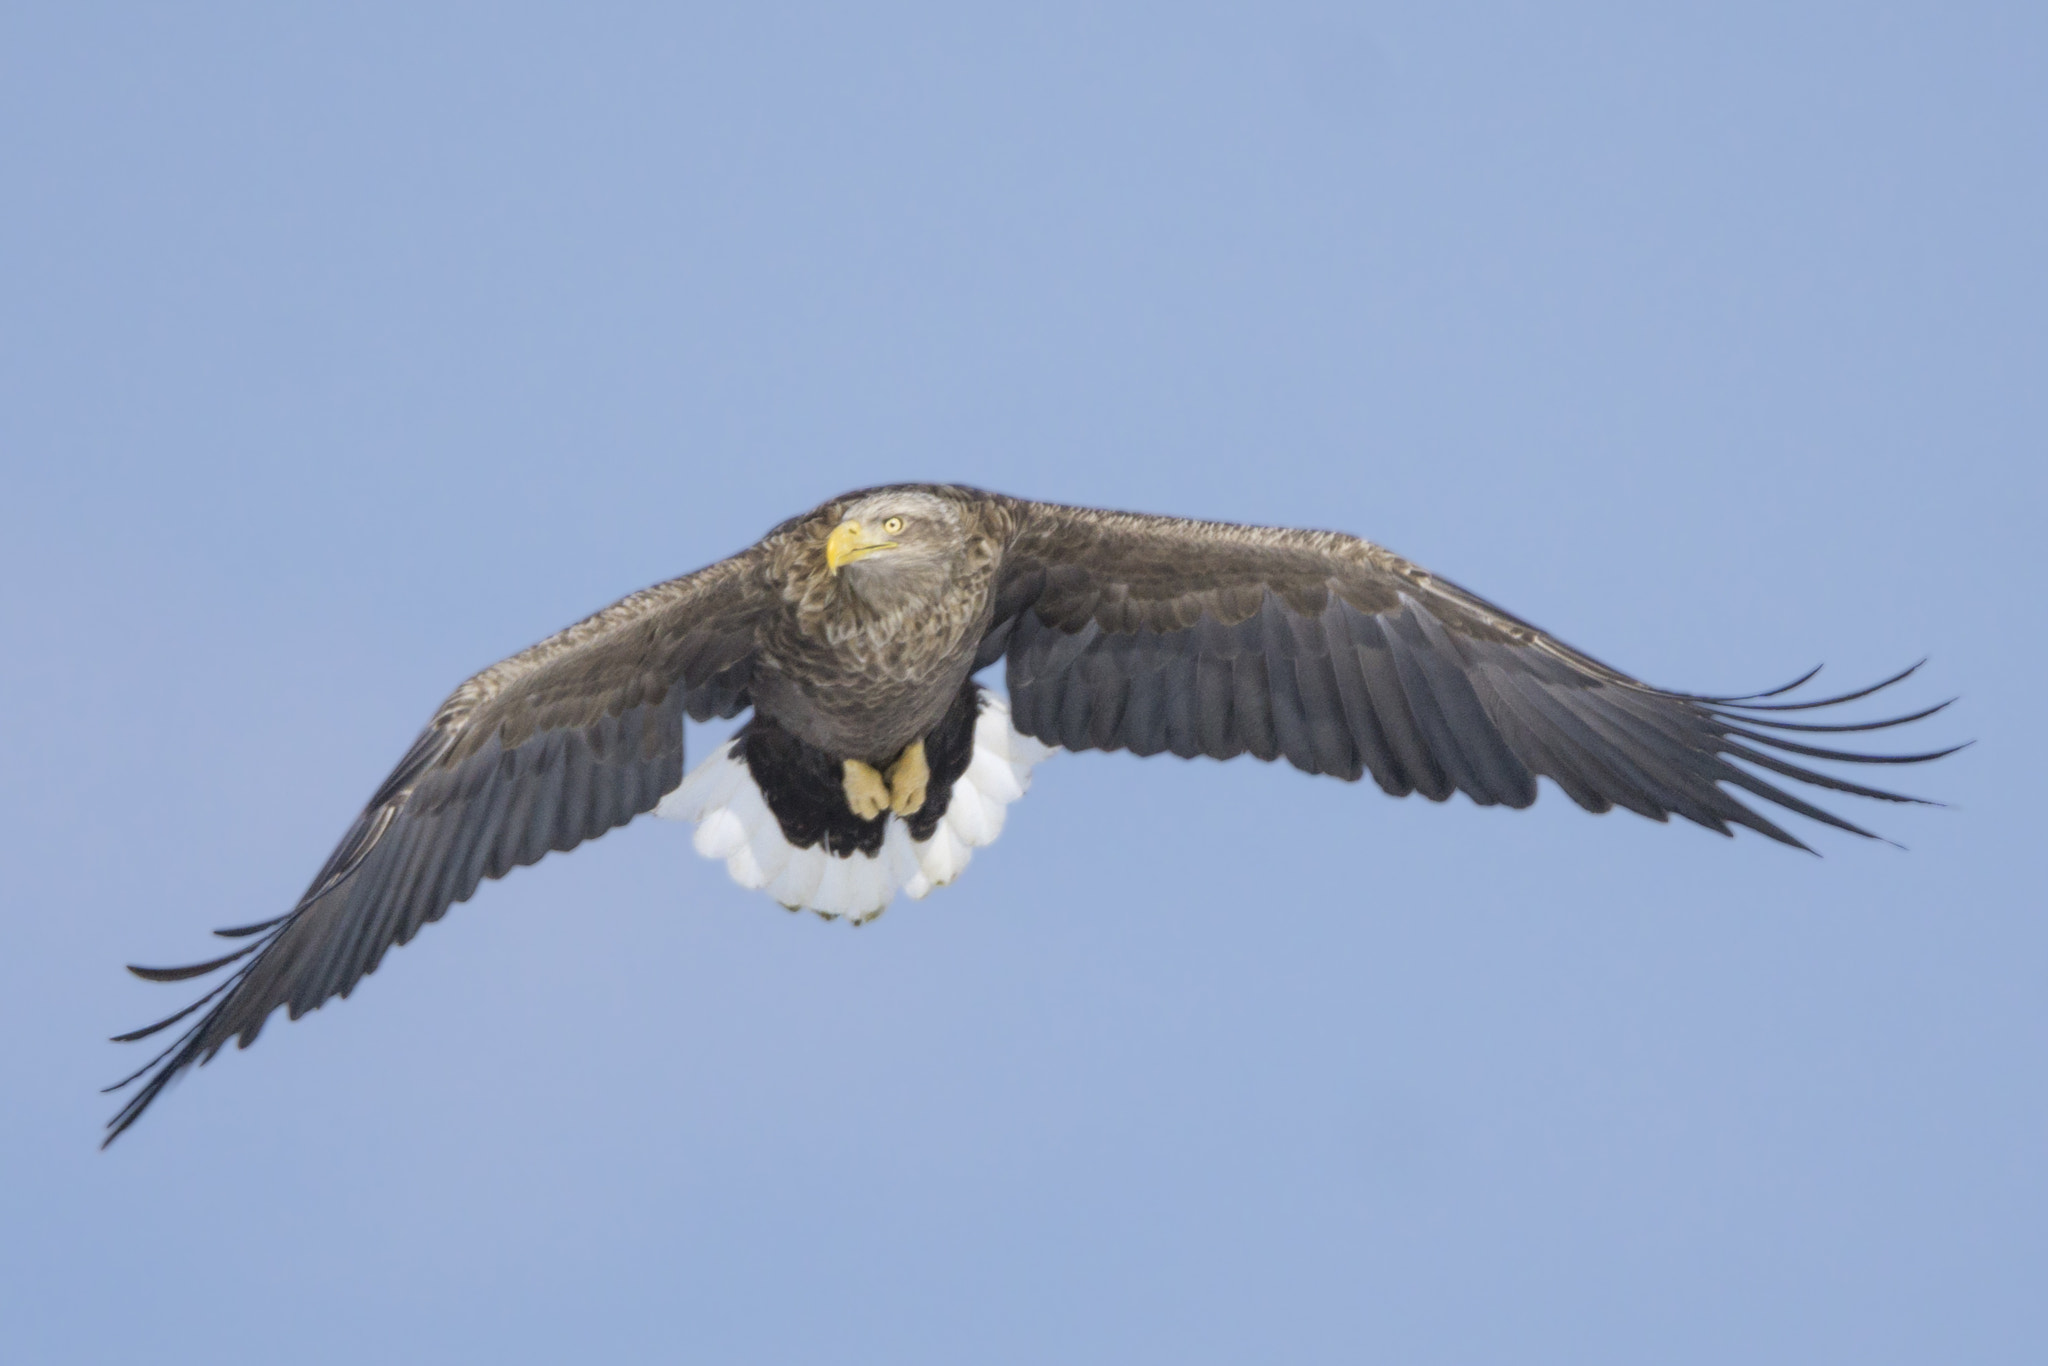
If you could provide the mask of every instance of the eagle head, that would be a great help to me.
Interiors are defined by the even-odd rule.
[[[962,563],[966,541],[959,509],[949,501],[919,490],[885,490],[864,496],[847,505],[823,544],[826,569],[860,596],[871,600],[940,593]]]

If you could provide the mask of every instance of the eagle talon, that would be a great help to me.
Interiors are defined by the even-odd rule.
[[[861,761],[849,759],[843,762],[843,785],[847,803],[855,816],[864,820],[872,820],[887,812],[891,805],[891,793],[889,785],[875,768]]]
[[[921,809],[925,803],[930,774],[925,755],[925,744],[920,740],[907,747],[888,770],[889,806],[899,817],[908,818]]]

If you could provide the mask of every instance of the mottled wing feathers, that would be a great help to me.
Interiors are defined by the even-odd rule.
[[[232,955],[186,968],[133,970],[151,980],[182,980],[240,962],[236,970],[192,1007],[122,1040],[146,1038],[208,1006],[200,1020],[121,1086],[148,1078],[109,1123],[109,1142],[134,1122],[174,1075],[211,1057],[231,1039],[252,1043],[272,1011],[283,1005],[294,1019],[336,995],[346,996],[393,945],[403,944],[487,879],[590,839],[651,809],[683,776],[683,717],[731,716],[747,704],[757,618],[772,593],[759,573],[759,549],[640,592],[475,676],[452,694],[349,829],[301,900],[283,918],[218,933],[254,940]]]
[[[1883,729],[1930,713],[1831,727],[1798,726],[1778,716],[1851,698],[1796,704],[1694,697],[1644,685],[1379,547],[1343,534],[1238,526],[1004,500],[1013,526],[981,663],[1006,655],[1013,720],[1019,731],[1064,747],[1227,758],[1245,753],[1352,780],[1368,772],[1387,793],[1443,800],[1459,790],[1481,805],[1529,806],[1544,775],[1589,811],[1621,806],[1661,822],[1674,813],[1725,834],[1739,824],[1794,846],[1801,842],[1727,789],[1859,834],[1868,833],[1750,770],[1867,798],[1912,800],[1806,768],[1785,755],[1864,763],[1920,762],[1938,754],[1866,755],[1798,743],[1785,732]]]

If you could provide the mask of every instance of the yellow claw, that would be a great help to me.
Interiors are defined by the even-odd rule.
[[[925,802],[930,775],[925,753],[924,743],[920,740],[907,747],[888,770],[889,806],[899,817],[907,818],[921,809]]]
[[[891,791],[889,785],[875,768],[861,761],[849,759],[843,762],[843,786],[847,803],[856,816],[864,820],[874,819],[889,810],[891,805]]]

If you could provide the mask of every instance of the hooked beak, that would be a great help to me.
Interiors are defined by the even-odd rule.
[[[899,543],[892,540],[882,540],[871,537],[857,520],[842,523],[832,531],[826,543],[826,558],[829,570],[836,575],[843,566],[879,552],[899,548]]]

